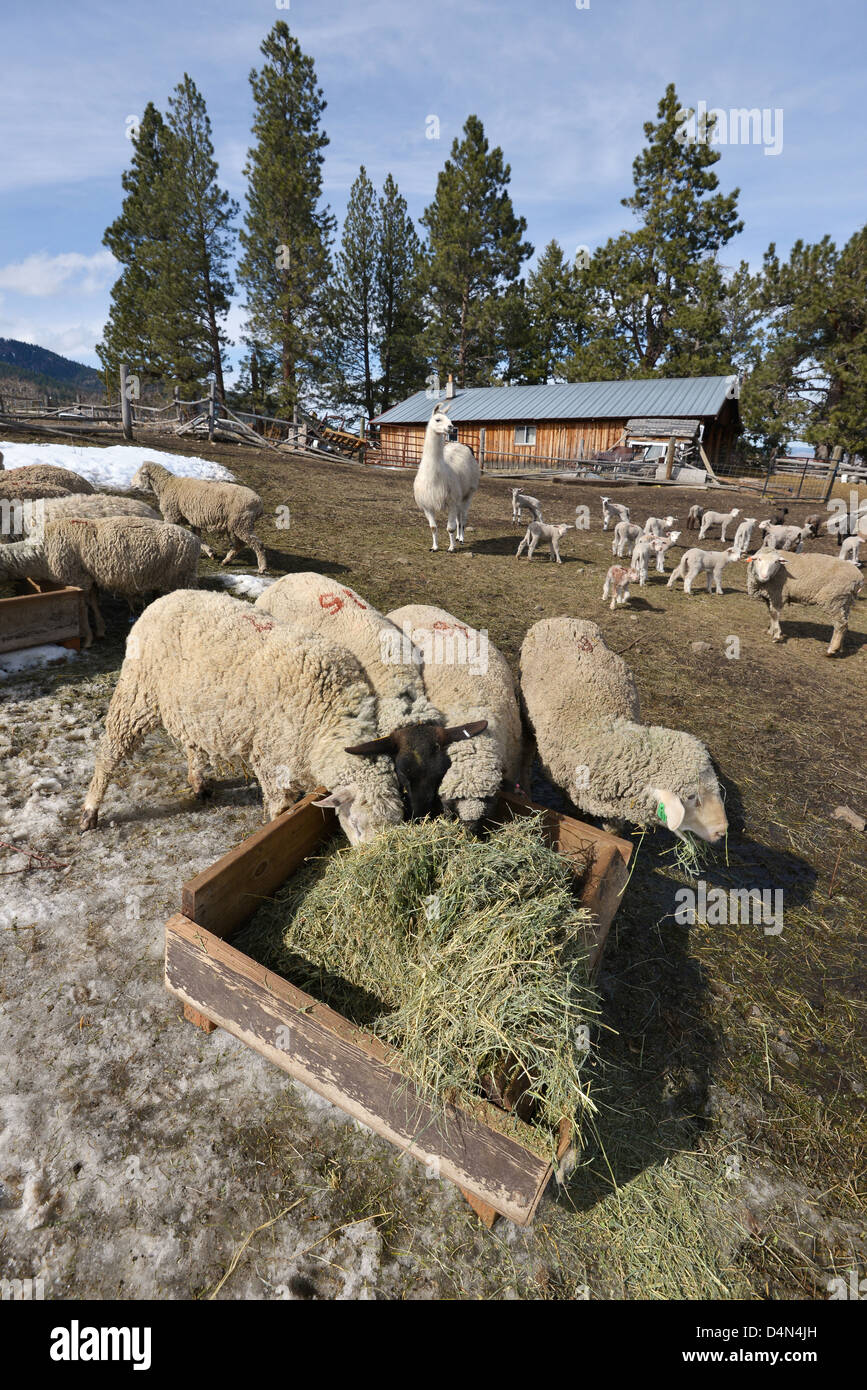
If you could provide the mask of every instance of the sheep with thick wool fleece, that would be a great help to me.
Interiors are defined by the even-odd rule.
[[[377,696],[379,735],[385,735],[401,725],[442,721],[442,714],[428,698],[418,662],[405,658],[394,640],[401,636],[389,620],[369,604],[354,590],[324,575],[314,572],[302,572],[285,576],[269,587],[257,598],[254,607],[278,619],[348,648],[362,666]]]
[[[16,542],[0,547],[0,572],[81,588],[79,607],[84,647],[89,647],[93,639],[87,611],[90,606],[98,638],[106,632],[97,601],[97,588],[129,599],[152,593],[167,594],[176,589],[196,588],[200,541],[184,528],[140,517],[97,517],[93,518],[65,518],[45,524],[40,539]]]
[[[43,464],[35,464],[23,465],[10,470],[5,470],[2,453],[0,453],[0,469],[5,471],[4,482],[8,481],[14,487],[16,483],[21,485],[26,484],[35,488],[44,485],[51,488],[63,488],[67,493],[93,494],[95,489],[89,481],[73,471],[57,465]]]
[[[740,514],[740,508],[734,507],[727,513],[710,510],[705,510],[702,514],[698,538],[699,542],[706,537],[711,528],[718,525],[722,528],[720,538],[724,543],[727,539],[726,534],[728,525],[734,522]]]
[[[770,616],[769,632],[775,642],[785,641],[779,620],[787,603],[796,602],[818,606],[827,613],[833,624],[832,636],[826,655],[832,656],[840,651],[847,631],[850,609],[863,585],[863,576],[857,565],[824,554],[787,552],[770,548],[759,551],[747,561],[747,592],[752,597],[761,599],[768,605]]]
[[[376,734],[376,696],[357,659],[345,648],[313,634],[303,634],[227,595],[199,591],[175,593],[151,603],[131,630],[118,683],[111,700],[80,822],[82,831],[95,828],[106,788],[118,764],[159,724],[186,752],[190,785],[198,796],[207,794],[206,772],[211,759],[248,765],[261,785],[266,819],[276,817],[300,796],[324,784],[332,792],[322,804],[334,807],[351,843],[358,843],[403,820],[403,807],[390,759],[356,756],[346,749]]]
[[[491,810],[504,780],[513,785],[519,773],[522,739],[521,719],[514,679],[505,658],[484,635],[441,608],[413,603],[392,611],[386,616],[420,650],[424,661],[422,672],[426,693],[453,727],[487,721],[487,728],[470,742],[459,739],[448,748],[451,765],[440,783],[440,801],[466,823],[474,824]]]
[[[36,537],[47,522],[69,517],[82,518],[125,516],[141,517],[151,521],[161,522],[160,514],[143,502],[136,499],[101,493],[90,495],[76,494],[50,499],[37,499],[24,505],[20,517],[20,533],[23,539],[29,536]]]
[[[188,525],[197,537],[203,531],[229,535],[231,548],[222,561],[224,565],[230,563],[244,546],[249,546],[256,555],[259,574],[267,570],[267,557],[254,529],[255,522],[262,516],[264,508],[261,498],[250,488],[234,483],[213,481],[175,475],[155,461],[144,461],[132,479],[131,488],[154,493],[164,520],[177,525]],[[203,542],[202,549],[209,558],[215,558],[211,549]]]
[[[728,828],[718,782],[707,748],[690,733],[641,723],[640,702],[632,672],[623,659],[607,647],[597,623],[563,616],[538,622],[528,632],[520,651],[521,694],[544,773],[583,811],[609,822],[663,823],[680,836],[687,830],[712,843],[720,839]]]

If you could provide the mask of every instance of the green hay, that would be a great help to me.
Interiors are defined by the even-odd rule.
[[[578,902],[572,869],[543,842],[540,816],[518,817],[483,840],[473,837],[457,822],[435,820],[393,827],[365,846],[339,849],[307,863],[254,917],[232,944],[400,1051],[404,1074],[442,1100],[471,1106],[483,1096],[483,1077],[530,1082],[525,1101],[535,1102],[534,1121],[549,1151],[558,1122],[566,1118],[578,1133],[581,1117],[595,1109],[580,1071],[589,1058],[586,1029],[598,1011],[598,1000],[588,980],[586,934],[591,918]]]

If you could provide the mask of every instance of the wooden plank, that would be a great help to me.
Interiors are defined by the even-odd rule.
[[[217,1030],[217,1025],[211,1020],[190,1005],[185,1003],[183,1011],[185,1019],[201,1029],[205,1034],[209,1034]]]
[[[82,594],[78,588],[55,588],[44,593],[28,593],[0,600],[0,654],[48,643],[78,645],[80,640],[79,606]]]
[[[486,1124],[485,1115],[494,1118],[493,1108],[482,1102],[472,1112],[449,1105],[435,1106],[398,1070],[398,1055],[285,980],[262,967],[184,915],[176,914],[166,926],[166,985],[170,992],[404,1151],[469,1191],[517,1224],[529,1224],[554,1168],[522,1142]],[[516,1135],[524,1128],[515,1121]]]

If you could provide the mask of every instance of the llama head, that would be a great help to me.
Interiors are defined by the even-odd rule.
[[[458,430],[448,416],[448,405],[438,401],[434,407],[430,418],[428,428],[449,439],[456,439]]]

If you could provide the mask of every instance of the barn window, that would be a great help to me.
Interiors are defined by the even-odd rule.
[[[529,425],[515,427],[514,441],[516,445],[535,445],[536,441],[536,427]]]

